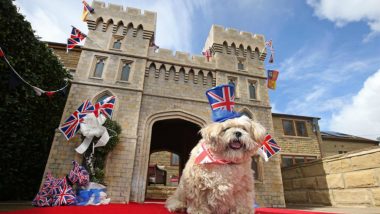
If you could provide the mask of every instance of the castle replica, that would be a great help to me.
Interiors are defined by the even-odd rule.
[[[264,65],[265,53],[265,41],[264,36],[213,25],[206,40],[203,51],[210,50],[211,58],[207,59],[204,55],[191,56],[187,53],[169,50],[161,48],[157,50],[152,46],[155,35],[157,13],[130,8],[94,1],[92,5],[96,12],[87,19],[89,33],[81,53],[62,118],[61,123],[85,100],[89,99],[94,103],[112,94],[117,98],[112,119],[122,125],[121,141],[109,155],[106,162],[105,177],[107,192],[113,203],[144,202],[148,184],[147,172],[150,154],[156,151],[169,151],[179,155],[180,161],[179,167],[182,171],[192,149],[200,138],[198,132],[202,126],[211,122],[211,110],[205,94],[206,90],[216,85],[230,83],[236,86],[235,109],[263,124],[273,136],[273,126]],[[265,163],[259,157],[254,157],[256,200],[260,206],[273,207],[284,207],[285,205],[280,166],[280,159],[278,154]],[[64,175],[71,168],[71,160],[82,161],[82,156],[74,150],[81,142],[79,134],[68,142],[58,130],[54,138],[45,171],[51,171],[56,175]]]

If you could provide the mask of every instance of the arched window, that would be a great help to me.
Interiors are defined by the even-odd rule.
[[[239,47],[239,51],[238,55],[242,57],[244,56],[244,49],[243,45],[240,45]]]
[[[133,36],[134,28],[133,30],[133,25],[131,22],[127,27],[127,33],[126,33],[128,37],[132,37]]]
[[[240,61],[239,59],[238,64],[238,70],[244,70],[244,64],[241,59]]]
[[[95,30],[98,31],[102,31],[103,29],[103,19],[101,18],[99,18],[96,23],[96,25]]]
[[[228,53],[228,46],[227,42],[223,42],[223,53],[226,54]]]
[[[250,99],[257,99],[257,95],[256,92],[257,94],[256,88],[256,84],[253,82],[249,82],[249,91]]]
[[[101,78],[102,76],[103,71],[105,62],[105,59],[103,58],[99,58],[96,63],[95,69],[94,76],[95,77]]]
[[[259,60],[260,52],[258,48],[255,48],[254,58],[257,60]]]
[[[120,39],[116,39],[113,44],[113,48],[116,49],[120,49],[121,47],[121,40]]]
[[[124,27],[123,22],[119,22],[117,26],[116,33],[115,31],[116,35],[123,35]]]
[[[96,103],[102,101],[108,97],[112,96],[111,95],[107,93],[104,94],[100,96],[100,97],[96,99]]]
[[[129,79],[130,71],[131,66],[130,68],[130,63],[125,63],[122,69],[121,76],[121,80],[126,81],[130,80]]]
[[[136,37],[139,39],[143,39],[143,29],[142,25],[139,25],[137,28]]]
[[[250,46],[248,46],[247,49],[247,58],[251,59],[253,55],[252,52],[252,50]]]
[[[234,43],[232,43],[231,46],[231,53],[232,55],[236,55],[236,47]]]

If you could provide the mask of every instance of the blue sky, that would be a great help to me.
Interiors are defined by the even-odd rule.
[[[158,12],[156,43],[161,47],[196,54],[200,54],[211,25],[215,24],[264,35],[268,39],[272,39],[275,50],[275,64],[266,64],[267,69],[278,69],[280,73],[276,90],[270,92],[270,98],[274,112],[321,117],[320,124],[322,130],[332,130],[374,139],[380,136],[380,1],[374,0],[247,0],[232,1],[224,0],[195,0],[191,1],[161,0],[110,0],[106,2]],[[82,9],[81,0],[52,1],[48,0],[16,0],[15,4],[31,23],[37,34],[44,40],[64,43],[70,32],[70,24],[87,32],[86,25],[80,19]]]

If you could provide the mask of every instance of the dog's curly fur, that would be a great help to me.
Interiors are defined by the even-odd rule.
[[[185,211],[192,214],[197,213],[201,214],[216,213],[241,213],[243,214],[254,213],[254,183],[253,172],[251,168],[252,155],[255,155],[265,137],[266,131],[264,127],[258,123],[251,120],[245,116],[227,120],[221,123],[213,123],[208,125],[201,130],[202,138],[195,148],[193,148],[189,159],[185,167],[178,187],[174,194],[167,199],[166,206],[169,211]],[[231,162],[230,164],[216,164],[212,163],[200,164],[195,164],[196,153],[203,142],[216,158]]]

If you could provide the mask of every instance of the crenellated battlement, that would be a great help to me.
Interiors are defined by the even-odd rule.
[[[95,29],[96,25],[101,21],[104,25],[111,22],[115,25],[121,23],[126,27],[130,25],[134,26],[135,29],[137,26],[141,26],[146,31],[155,32],[156,26],[156,19],[157,15],[156,12],[147,11],[143,11],[139,9],[128,7],[125,8],[121,5],[111,4],[107,4],[103,2],[99,1],[93,1],[91,6],[95,9],[95,13],[89,15],[87,19],[89,29]]]
[[[207,39],[205,43],[204,50],[205,50],[211,47],[215,44],[221,45],[225,44],[229,47],[234,45],[237,49],[242,46],[243,49],[247,49],[254,50],[257,48],[259,51],[264,50],[265,44],[265,39],[263,35],[259,34],[253,34],[249,32],[239,31],[236,29],[230,28],[226,28],[222,26],[216,25],[212,25],[212,26]]]
[[[155,52],[153,48],[149,48],[151,49],[149,53],[149,58],[153,60],[163,61],[167,61],[174,64],[186,64],[188,68],[189,67],[196,66],[210,68],[210,69],[214,67],[215,63],[216,62],[212,60],[208,61],[207,60],[203,55],[192,55],[186,52],[177,51],[173,52],[173,50],[169,49],[160,48]]]

